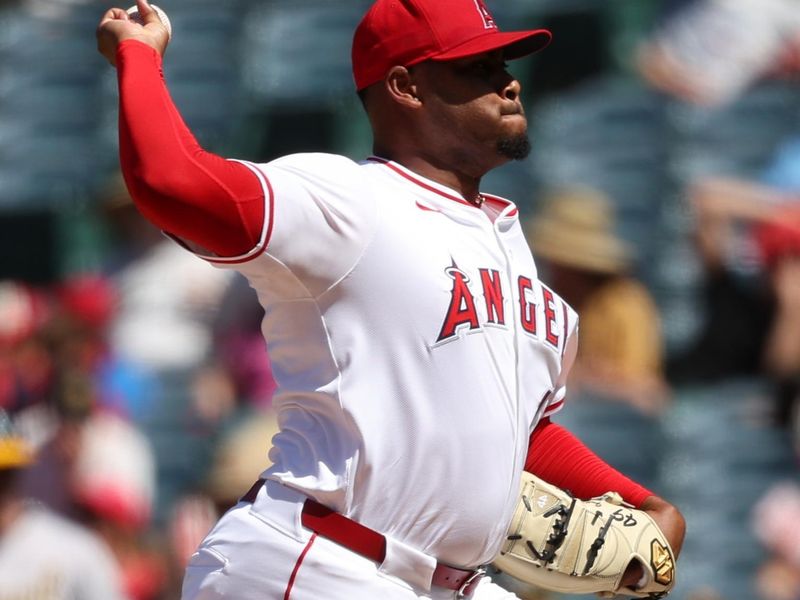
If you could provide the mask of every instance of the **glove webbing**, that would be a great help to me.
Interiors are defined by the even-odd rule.
[[[610,528],[613,521],[613,517],[610,517],[598,533],[598,535],[591,545],[587,553],[587,560],[582,575],[586,576],[594,563],[600,550],[605,542],[605,538]]]
[[[554,560],[557,551],[562,545],[568,533],[568,527],[577,500],[573,497],[569,507],[561,503],[555,506],[543,514],[543,517],[548,518],[554,515],[558,514],[559,516],[552,525],[553,531],[548,537],[544,550],[540,553],[529,539],[526,541],[526,545],[535,558],[544,564],[548,564]],[[529,499],[523,495],[522,499],[527,511],[532,513],[532,509]],[[506,538],[513,541],[521,539],[522,535],[511,535]]]

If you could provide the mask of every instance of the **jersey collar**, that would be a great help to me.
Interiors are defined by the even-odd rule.
[[[389,169],[395,174],[409,182],[421,190],[429,192],[428,198],[443,199],[455,202],[457,206],[485,214],[481,208],[466,200],[461,194],[450,188],[420,175],[393,161],[376,156],[367,157],[368,162],[380,164]],[[500,219],[518,217],[518,210],[513,202],[498,196],[482,193],[481,194],[485,202],[490,204],[499,213],[496,218]]]

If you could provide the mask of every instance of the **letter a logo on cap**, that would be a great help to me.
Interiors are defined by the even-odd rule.
[[[485,29],[498,29],[494,19],[482,0],[475,0],[475,5],[483,21]]]

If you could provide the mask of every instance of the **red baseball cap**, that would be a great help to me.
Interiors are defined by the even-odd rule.
[[[452,60],[504,48],[506,59],[516,59],[543,49],[551,40],[551,33],[544,29],[510,32],[501,32],[492,16],[482,0],[376,0],[355,30],[352,49],[352,66],[357,89],[361,90],[381,80],[393,66],[410,66],[428,60]]]

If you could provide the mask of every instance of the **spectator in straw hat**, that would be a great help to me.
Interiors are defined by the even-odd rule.
[[[615,234],[615,219],[611,200],[598,190],[586,187],[567,187],[553,191],[544,198],[543,209],[527,225],[527,235],[534,254],[546,273],[546,281],[556,289],[578,310],[581,326],[581,343],[572,382],[584,387],[589,387],[605,396],[628,402],[647,414],[657,413],[663,406],[667,391],[663,376],[662,338],[659,313],[649,291],[630,274],[633,263],[632,248]]]

